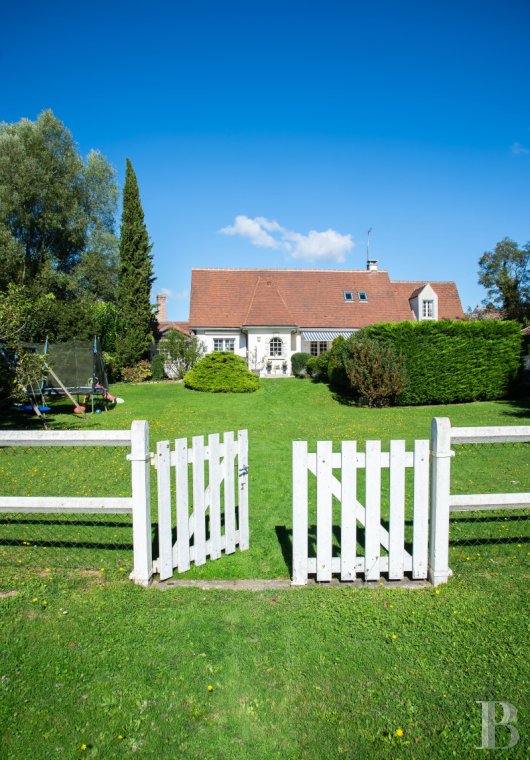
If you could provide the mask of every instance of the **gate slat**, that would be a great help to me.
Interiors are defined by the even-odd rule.
[[[357,542],[356,529],[357,472],[356,461],[357,446],[355,441],[343,441],[341,449],[341,545],[340,553],[341,557],[341,580],[346,581],[355,580],[356,574],[356,546]]]
[[[193,535],[195,528],[195,511],[189,516],[188,475],[188,451],[186,438],[175,439],[175,467],[176,489],[176,521],[177,535],[174,553],[173,564],[178,567],[178,572],[184,572],[190,569],[190,535]]]
[[[219,434],[210,434],[208,437],[209,451],[209,482],[210,504],[210,558],[213,560],[221,557],[221,512],[220,495],[222,468],[220,457]]]
[[[307,452],[308,446],[306,441],[294,441],[292,445],[292,452],[293,468],[292,472],[293,506],[293,535],[292,539],[293,551],[293,585],[303,585],[307,583],[308,569],[308,481]]]
[[[427,578],[428,568],[428,521],[429,499],[429,456],[430,440],[416,440],[414,446],[414,503],[413,526],[413,549],[412,553],[413,559],[412,568],[413,578]]]
[[[404,570],[404,539],[405,517],[405,440],[390,440],[390,511],[388,575],[390,579],[402,579]]]
[[[159,441],[157,445],[156,457],[157,477],[158,512],[159,542],[159,572],[161,581],[171,577],[173,573],[173,554],[172,531],[171,498],[170,466],[170,446],[169,441]]]
[[[206,558],[205,513],[204,499],[205,495],[204,480],[204,441],[202,436],[195,436],[192,440],[193,461],[192,465],[193,479],[193,508],[195,516],[194,547],[194,560],[196,565],[201,565],[205,564]]]
[[[381,525],[381,442],[377,440],[366,440],[366,476],[365,541],[365,580],[379,580],[380,576]]]
[[[240,543],[239,541],[240,550],[245,550],[249,548],[248,498],[248,430],[242,430],[238,432],[238,507]]]
[[[332,576],[332,495],[331,485],[332,469],[332,441],[317,441],[317,581],[330,581]]]
[[[224,461],[224,514],[225,536],[225,550],[227,554],[235,553],[235,539],[236,523],[235,516],[234,469],[235,453],[234,436],[233,432],[224,432],[224,446],[225,450]]]

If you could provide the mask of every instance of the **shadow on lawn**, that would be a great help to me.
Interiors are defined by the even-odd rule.
[[[283,526],[277,525],[275,529],[282,554],[287,570],[291,575],[292,569],[293,554],[292,541],[292,529]],[[316,557],[317,533],[317,525],[310,525],[308,528],[308,557],[312,558]],[[341,530],[339,525],[333,525],[332,530],[332,557],[340,557],[340,544]],[[356,535],[358,543],[362,547],[365,543],[365,531],[364,527],[358,525]],[[405,546],[406,551],[411,552],[413,547],[406,541]],[[381,524],[385,524],[384,520]],[[362,554],[357,555],[362,557]]]
[[[503,402],[507,409],[502,411],[503,415],[528,421],[530,421],[530,401],[521,399],[517,400]]]
[[[98,549],[128,551],[132,551],[133,547],[132,543],[111,543],[87,541],[78,541],[36,540],[32,539],[30,543],[32,547],[51,548],[75,548]],[[5,547],[16,547],[20,548],[22,543],[21,539],[1,539],[0,546]]]

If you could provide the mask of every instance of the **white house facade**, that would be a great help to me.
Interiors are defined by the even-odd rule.
[[[193,269],[189,324],[186,328],[204,343],[207,351],[231,351],[244,358],[250,369],[264,377],[291,376],[291,358],[294,353],[302,352],[317,355],[330,348],[333,340],[340,335],[346,337],[366,326],[382,322],[449,319],[458,319],[464,316],[455,282],[413,282],[391,281],[386,271],[377,269],[377,263],[372,261],[366,270],[286,270],[230,269]]]

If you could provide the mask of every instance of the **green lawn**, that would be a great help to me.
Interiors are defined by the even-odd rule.
[[[4,515],[0,525],[1,657],[0,758],[92,757],[115,758],[134,754],[156,758],[318,758],[481,757],[479,700],[508,700],[517,707],[521,744],[503,756],[526,757],[529,734],[527,686],[526,589],[528,578],[528,518],[514,515],[477,514],[452,520],[451,565],[455,573],[448,585],[436,590],[334,587],[262,592],[140,589],[126,580],[131,561],[129,518],[113,518],[105,527],[86,516],[21,519]],[[365,439],[428,438],[431,416],[449,416],[454,425],[530,424],[530,409],[510,402],[382,410],[361,409],[341,404],[324,385],[285,379],[265,381],[258,393],[240,396],[206,395],[188,391],[180,385],[116,386],[113,390],[127,402],[84,423],[69,412],[52,418],[54,427],[125,428],[134,419],[149,419],[152,449],[157,440],[249,428],[251,549],[192,570],[188,577],[287,577],[291,512],[291,440],[320,440]],[[119,450],[90,451],[0,452],[2,493],[124,495],[128,488],[128,467]],[[528,446],[505,446],[459,448],[454,461],[454,491],[530,490]],[[21,418],[4,417],[3,425],[21,427]],[[507,737],[499,728],[499,742]]]

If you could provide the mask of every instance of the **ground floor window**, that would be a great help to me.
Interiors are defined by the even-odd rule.
[[[269,347],[270,349],[268,354],[272,357],[278,357],[282,355],[282,342],[281,338],[275,337],[270,340]]]
[[[231,338],[230,339],[220,338],[214,338],[213,342],[214,346],[213,351],[220,351],[235,352],[235,339]]]
[[[312,341],[310,344],[310,352],[312,356],[317,356],[324,352],[328,350],[328,343],[324,341]]]

